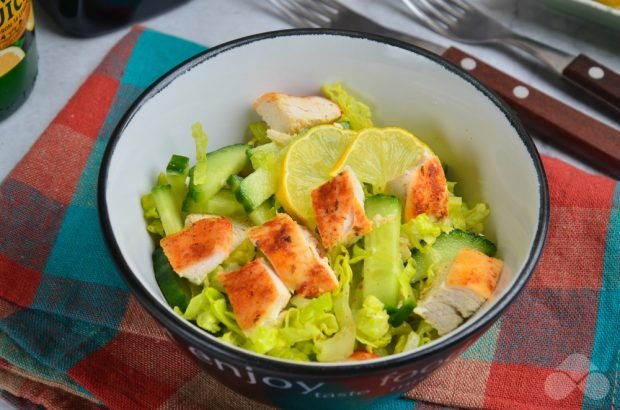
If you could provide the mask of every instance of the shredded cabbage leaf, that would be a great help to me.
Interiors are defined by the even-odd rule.
[[[443,228],[446,232],[452,229],[460,229],[466,231],[472,231],[479,234],[484,230],[484,222],[491,212],[488,205],[484,203],[477,203],[471,208],[463,201],[462,197],[456,196],[454,193],[456,182],[448,182],[449,197],[448,200],[448,217],[443,222],[444,226]]]
[[[349,303],[350,287],[353,274],[349,261],[349,253],[344,248],[342,253],[336,256],[331,264],[340,281],[340,286],[334,293],[334,312],[339,325],[340,330],[333,336],[329,339],[315,341],[315,347],[316,357],[318,361],[327,362],[346,360],[354,351],[356,338],[356,324]]]
[[[358,341],[364,344],[369,348],[380,348],[385,347],[390,343],[392,336],[390,333],[389,316],[384,307],[383,303],[373,295],[370,295],[364,300],[362,309],[355,312],[356,333],[356,337]]]
[[[208,139],[207,135],[204,131],[201,124],[198,122],[192,125],[191,129],[193,138],[195,142],[196,154],[196,163],[193,174],[193,180],[196,186],[203,184],[208,180],[207,157],[206,153],[207,151]]]
[[[156,207],[154,199],[151,193],[147,193],[141,197],[141,204],[143,212],[143,215],[147,223],[147,227],[146,228],[148,232],[157,236],[161,237],[165,236],[163,225]]]
[[[234,315],[223,294],[213,287],[205,287],[201,292],[193,297],[190,301],[187,308],[183,314],[184,318],[191,321],[195,321],[198,326],[212,333],[219,333],[224,327],[229,330],[239,335],[244,336],[237,323]]]
[[[357,131],[360,130],[373,127],[370,108],[365,104],[355,98],[344,89],[340,83],[335,83],[331,84],[324,84],[322,90],[326,96],[340,107],[343,113],[339,121],[346,128],[346,123],[353,130]]]
[[[448,212],[450,221],[453,228],[460,229],[466,231],[472,231],[479,234],[484,230],[484,222],[490,213],[488,205],[484,203],[477,203],[473,208],[469,208],[467,204],[463,202],[462,197],[450,196],[448,202]]]
[[[271,142],[267,136],[268,125],[262,121],[258,122],[251,123],[248,125],[248,129],[252,137],[249,142],[249,144],[256,147]]]
[[[245,239],[231,252],[227,259],[224,260],[221,265],[224,271],[229,272],[237,269],[241,267],[255,258],[256,254],[256,249],[253,244],[249,239]]]
[[[415,248],[422,252],[426,252],[430,248],[437,238],[442,232],[442,225],[433,218],[425,214],[421,214],[411,219],[401,226],[401,235],[408,248]]]

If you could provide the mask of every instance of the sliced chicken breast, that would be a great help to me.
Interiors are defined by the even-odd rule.
[[[233,232],[232,249],[231,251],[236,249],[247,237],[247,230],[249,226],[231,220],[233,228]],[[185,226],[187,227],[196,222],[202,219],[211,218],[222,218],[218,215],[204,214],[187,214],[185,221]]]
[[[446,334],[460,325],[464,319],[469,317],[491,296],[503,267],[503,261],[490,257],[476,250],[467,248],[459,251],[453,263],[441,270],[429,289],[418,303],[414,312],[423,318],[437,330],[439,335]]]
[[[268,125],[272,129],[279,132],[289,134],[294,134],[305,128],[317,125],[331,123],[337,120],[342,114],[338,105],[327,99],[317,96],[298,97],[276,92],[272,92],[263,95],[254,102],[253,106],[256,111]]]
[[[257,326],[269,326],[277,324],[279,314],[287,304],[291,296],[288,290],[278,277],[262,258],[257,258],[236,271],[218,274],[218,278],[221,282],[227,294],[237,321],[241,329],[247,334],[251,333]]]
[[[160,244],[172,267],[179,276],[184,277],[196,284],[201,284],[208,273],[214,269],[227,258],[233,248],[233,224],[225,217],[201,218],[180,231],[162,238]]]
[[[349,244],[372,229],[372,223],[366,216],[364,208],[364,193],[360,182],[350,167],[346,167],[342,172],[314,190],[311,195],[314,213],[323,246],[328,249],[342,244]]]
[[[440,161],[438,157],[434,155],[427,155],[414,167],[408,170],[388,183],[386,188],[388,192],[400,198],[404,205],[404,214],[405,222],[423,213],[434,216],[438,219],[444,219],[448,214],[448,191],[446,178]]]
[[[299,225],[287,214],[279,214],[265,224],[248,229],[248,236],[254,244],[267,258],[288,289],[304,297],[314,297],[326,292],[334,290],[338,287],[338,281],[335,274],[325,259],[318,254],[316,239],[306,230]]]

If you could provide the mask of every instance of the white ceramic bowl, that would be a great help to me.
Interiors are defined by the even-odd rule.
[[[374,397],[406,391],[430,372],[463,350],[492,323],[522,288],[533,270],[541,253],[548,222],[548,196],[544,173],[534,144],[510,110],[475,79],[436,56],[406,44],[378,37],[347,32],[290,30],[253,36],[214,48],[186,62],[170,72],[144,93],[121,121],[108,146],[100,176],[99,203],[103,227],[111,250],[128,283],[140,301],[170,332],[175,340],[195,356],[217,377],[239,391],[264,401],[286,406],[304,396],[309,407],[326,404],[318,396],[313,399],[294,383],[304,379],[344,395],[331,397],[328,404],[357,406]],[[192,123],[200,120],[209,134],[209,150],[244,141],[247,123],[257,119],[250,106],[258,96],[271,90],[300,95],[318,94],[322,83],[340,81],[371,105],[376,125],[404,127],[428,143],[450,169],[450,179],[458,181],[458,188],[468,202],[486,201],[491,209],[486,234],[498,244],[498,254],[506,263],[494,295],[477,313],[458,329],[417,350],[368,362],[327,364],[300,364],[258,355],[226,345],[175,314],[166,303],[155,281],[151,260],[153,244],[145,229],[139,197],[150,189],[156,176],[174,152],[192,157],[194,149],[189,129]],[[354,398],[343,396],[352,392],[362,392]],[[264,382],[248,383],[248,371],[252,379]],[[284,395],[294,401],[282,403]]]

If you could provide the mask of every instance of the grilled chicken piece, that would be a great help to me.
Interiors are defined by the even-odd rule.
[[[314,190],[311,195],[314,213],[323,246],[328,249],[342,244],[349,244],[372,229],[372,223],[366,216],[364,209],[364,193],[360,182],[350,167],[346,167],[344,171]]]
[[[160,244],[172,267],[179,276],[184,277],[196,284],[201,284],[207,274],[225,260],[233,249],[233,224],[225,217],[209,217],[198,220],[182,230],[161,239]]]
[[[369,360],[381,357],[375,353],[370,352],[363,350],[357,350],[352,353],[346,360],[347,361],[360,361]]]
[[[248,229],[248,236],[254,244],[267,258],[288,289],[304,297],[314,297],[326,292],[334,290],[338,287],[338,281],[335,274],[325,259],[318,254],[316,241],[312,235],[298,224],[288,214],[279,214],[265,224]]]
[[[423,213],[434,216],[439,220],[445,218],[448,214],[448,191],[446,178],[440,161],[438,157],[434,155],[427,155],[414,167],[408,170],[388,183],[386,188],[388,192],[400,198],[405,205],[404,210],[404,214],[405,222]]]
[[[254,102],[253,106],[256,111],[268,125],[272,129],[283,133],[294,134],[303,129],[317,125],[331,123],[338,119],[342,114],[338,105],[329,100],[322,97],[315,96],[299,97],[275,92],[271,92],[263,95]]]
[[[415,313],[422,317],[437,330],[439,335],[445,334],[454,329],[475,312],[492,294],[503,266],[503,261],[488,256],[483,253],[473,249],[465,248],[458,253],[453,263],[441,270],[429,289],[423,296],[414,310]]]
[[[247,232],[248,226],[239,223],[234,221],[231,221],[233,228],[233,237],[231,251],[236,249],[247,237]],[[221,216],[208,214],[187,214],[185,221],[185,226],[187,227],[196,222],[202,219],[211,218],[221,218]]]
[[[291,296],[289,292],[282,282],[261,257],[248,263],[236,271],[218,274],[218,278],[221,282],[231,303],[237,322],[242,330],[247,334],[251,333],[257,326],[268,326],[276,324],[280,312],[287,304]]]

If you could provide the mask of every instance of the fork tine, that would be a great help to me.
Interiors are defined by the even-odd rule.
[[[269,0],[270,3],[281,13],[288,23],[295,27],[310,28],[312,27],[308,22],[302,19],[297,15],[290,10],[289,10],[288,6],[284,4],[281,0]]]
[[[314,0],[314,2],[319,3],[321,3],[339,11],[343,11],[347,8],[341,4],[336,0]]]
[[[313,10],[308,9],[310,1],[297,0],[293,0],[289,2],[289,6],[295,14],[296,12],[298,16],[306,20],[319,27],[323,27],[326,26],[330,18],[318,13],[313,7],[309,7]]]
[[[401,0],[405,5],[419,21],[426,25],[433,30],[440,33],[446,33],[446,27],[437,23],[435,20],[427,16],[426,12],[421,10],[418,4],[413,2],[412,0]]]
[[[330,19],[336,18],[338,14],[339,10],[334,7],[331,7],[320,0],[301,0],[306,5],[324,17]]]
[[[448,3],[452,4],[455,8],[462,10],[464,12],[470,11],[474,9],[474,8],[470,3],[465,0],[443,0],[447,3]]]
[[[447,0],[428,0],[428,3],[432,3],[438,9],[445,13],[451,17],[456,20],[463,15],[466,11],[459,7],[455,5],[453,1]]]
[[[446,17],[446,11],[436,2],[432,0],[413,0],[426,10],[427,14],[430,14],[433,19],[439,21],[449,27],[454,21],[456,17],[454,16]]]

